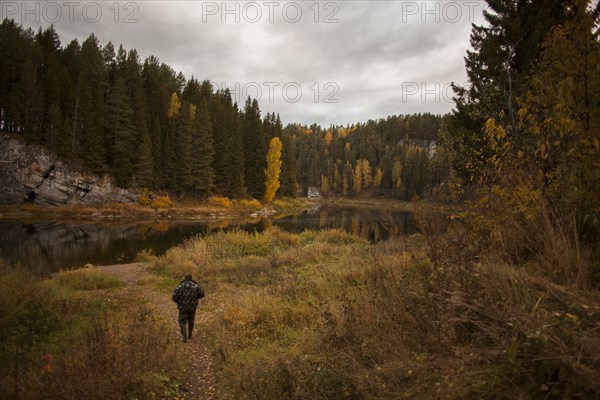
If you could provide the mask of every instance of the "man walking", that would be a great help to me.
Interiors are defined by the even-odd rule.
[[[183,342],[187,342],[192,336],[194,321],[199,299],[204,298],[204,291],[197,282],[193,280],[191,274],[186,274],[184,279],[175,289],[172,296],[172,300],[177,303],[179,314],[178,320]]]

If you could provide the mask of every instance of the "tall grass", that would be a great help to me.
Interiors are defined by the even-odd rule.
[[[523,183],[514,183],[510,188],[496,187],[490,188],[491,192],[479,196],[477,200],[468,204],[468,211],[463,214],[466,231],[465,235],[469,240],[477,241],[476,251],[486,258],[537,269],[536,273],[541,274],[559,284],[574,285],[583,288],[600,287],[600,262],[594,259],[592,251],[597,241],[597,235],[592,233],[586,242],[582,241],[586,223],[575,203],[563,204],[555,204],[540,190]],[[598,228],[592,226],[592,231]]]
[[[559,282],[567,282],[582,287],[588,287],[592,284],[590,252],[580,241],[580,234],[575,211],[559,216],[551,209],[545,209],[538,215],[536,220],[528,228],[529,233],[523,235],[525,246],[534,256],[539,265],[552,276],[556,277]]]
[[[92,268],[85,268],[66,271],[62,271],[60,274],[56,275],[56,283],[62,286],[75,290],[91,290],[115,288],[121,287],[125,284],[117,278],[104,273],[98,269]]]
[[[355,399],[440,398],[463,399],[530,398],[593,398],[599,391],[600,303],[597,293],[571,287],[560,287],[542,275],[504,263],[483,262],[474,244],[455,253],[457,246],[464,246],[465,223],[458,220],[446,227],[445,234],[415,235],[374,245],[341,231],[309,232],[290,234],[275,230],[257,234],[238,232],[222,233],[202,239],[196,239],[155,262],[169,275],[195,255],[185,249],[204,248],[196,266],[201,282],[208,288],[203,310],[209,317],[205,326],[216,362],[215,371],[219,379],[219,399]]]
[[[93,268],[61,273],[54,279],[39,280],[22,268],[1,267],[0,275],[0,398],[13,399],[80,399],[137,399],[175,398],[177,391],[176,376],[180,370],[177,361],[179,354],[163,323],[150,314],[139,300],[114,290],[123,284]]]

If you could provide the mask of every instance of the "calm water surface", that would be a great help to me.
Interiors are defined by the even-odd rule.
[[[317,206],[297,215],[243,222],[231,220],[224,220],[205,222],[188,221],[176,222],[143,222],[109,223],[39,221],[20,221],[0,220],[0,258],[9,264],[22,264],[37,274],[43,275],[63,269],[78,267],[88,264],[101,265],[129,262],[142,250],[152,250],[154,254],[162,254],[169,248],[198,235],[206,235],[218,230],[240,229],[260,232],[272,225],[287,231],[298,233],[307,229],[314,230],[340,228],[366,238],[370,229],[374,229],[379,240],[385,240],[392,236],[413,233],[417,231],[410,212],[390,211],[381,211],[374,209],[321,207]]]

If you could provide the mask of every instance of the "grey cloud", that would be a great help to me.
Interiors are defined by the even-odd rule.
[[[407,5],[400,1],[348,1],[328,2],[338,7],[337,23],[323,23],[323,19],[333,8],[324,9],[327,2],[320,2],[319,24],[314,22],[314,2],[299,2],[304,14],[298,23],[284,21],[280,11],[275,12],[275,23],[268,22],[265,2],[257,2],[264,12],[257,24],[246,21],[235,23],[230,15],[227,23],[222,23],[219,15],[202,18],[203,3],[199,1],[139,1],[138,24],[115,23],[108,13],[98,23],[92,24],[80,19],[73,23],[61,20],[55,24],[64,44],[76,37],[81,41],[94,31],[103,45],[110,40],[117,47],[121,42],[126,49],[136,48],[142,59],[152,55],[187,75],[229,85],[234,90],[254,82],[262,87],[263,95],[260,100],[261,110],[279,112],[284,122],[317,123],[327,126],[331,123],[344,124],[385,117],[390,114],[421,112],[445,113],[451,110],[452,104],[447,101],[436,102],[433,96],[403,96],[403,86],[410,82],[425,83],[428,88],[454,81],[466,81],[463,58],[468,47],[471,19],[464,17],[458,23],[428,21],[422,24],[419,15],[404,18]],[[280,89],[286,84],[295,83],[302,88],[302,97],[296,104],[286,100]],[[324,96],[330,93],[323,87],[328,81],[339,85],[338,103],[323,103]],[[271,103],[266,82],[279,83]],[[315,103],[314,90],[319,87],[319,101]],[[222,1],[211,3],[220,7]],[[240,8],[248,3],[240,2]],[[414,2],[418,6],[424,2]]]

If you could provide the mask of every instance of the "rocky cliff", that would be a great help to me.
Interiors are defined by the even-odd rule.
[[[44,206],[65,206],[79,204],[99,204],[107,202],[132,203],[136,201],[138,196],[135,191],[116,187],[109,175],[89,173],[75,163],[60,160],[58,156],[39,146],[24,143],[3,133],[0,137],[0,204],[17,204],[28,202]]]

